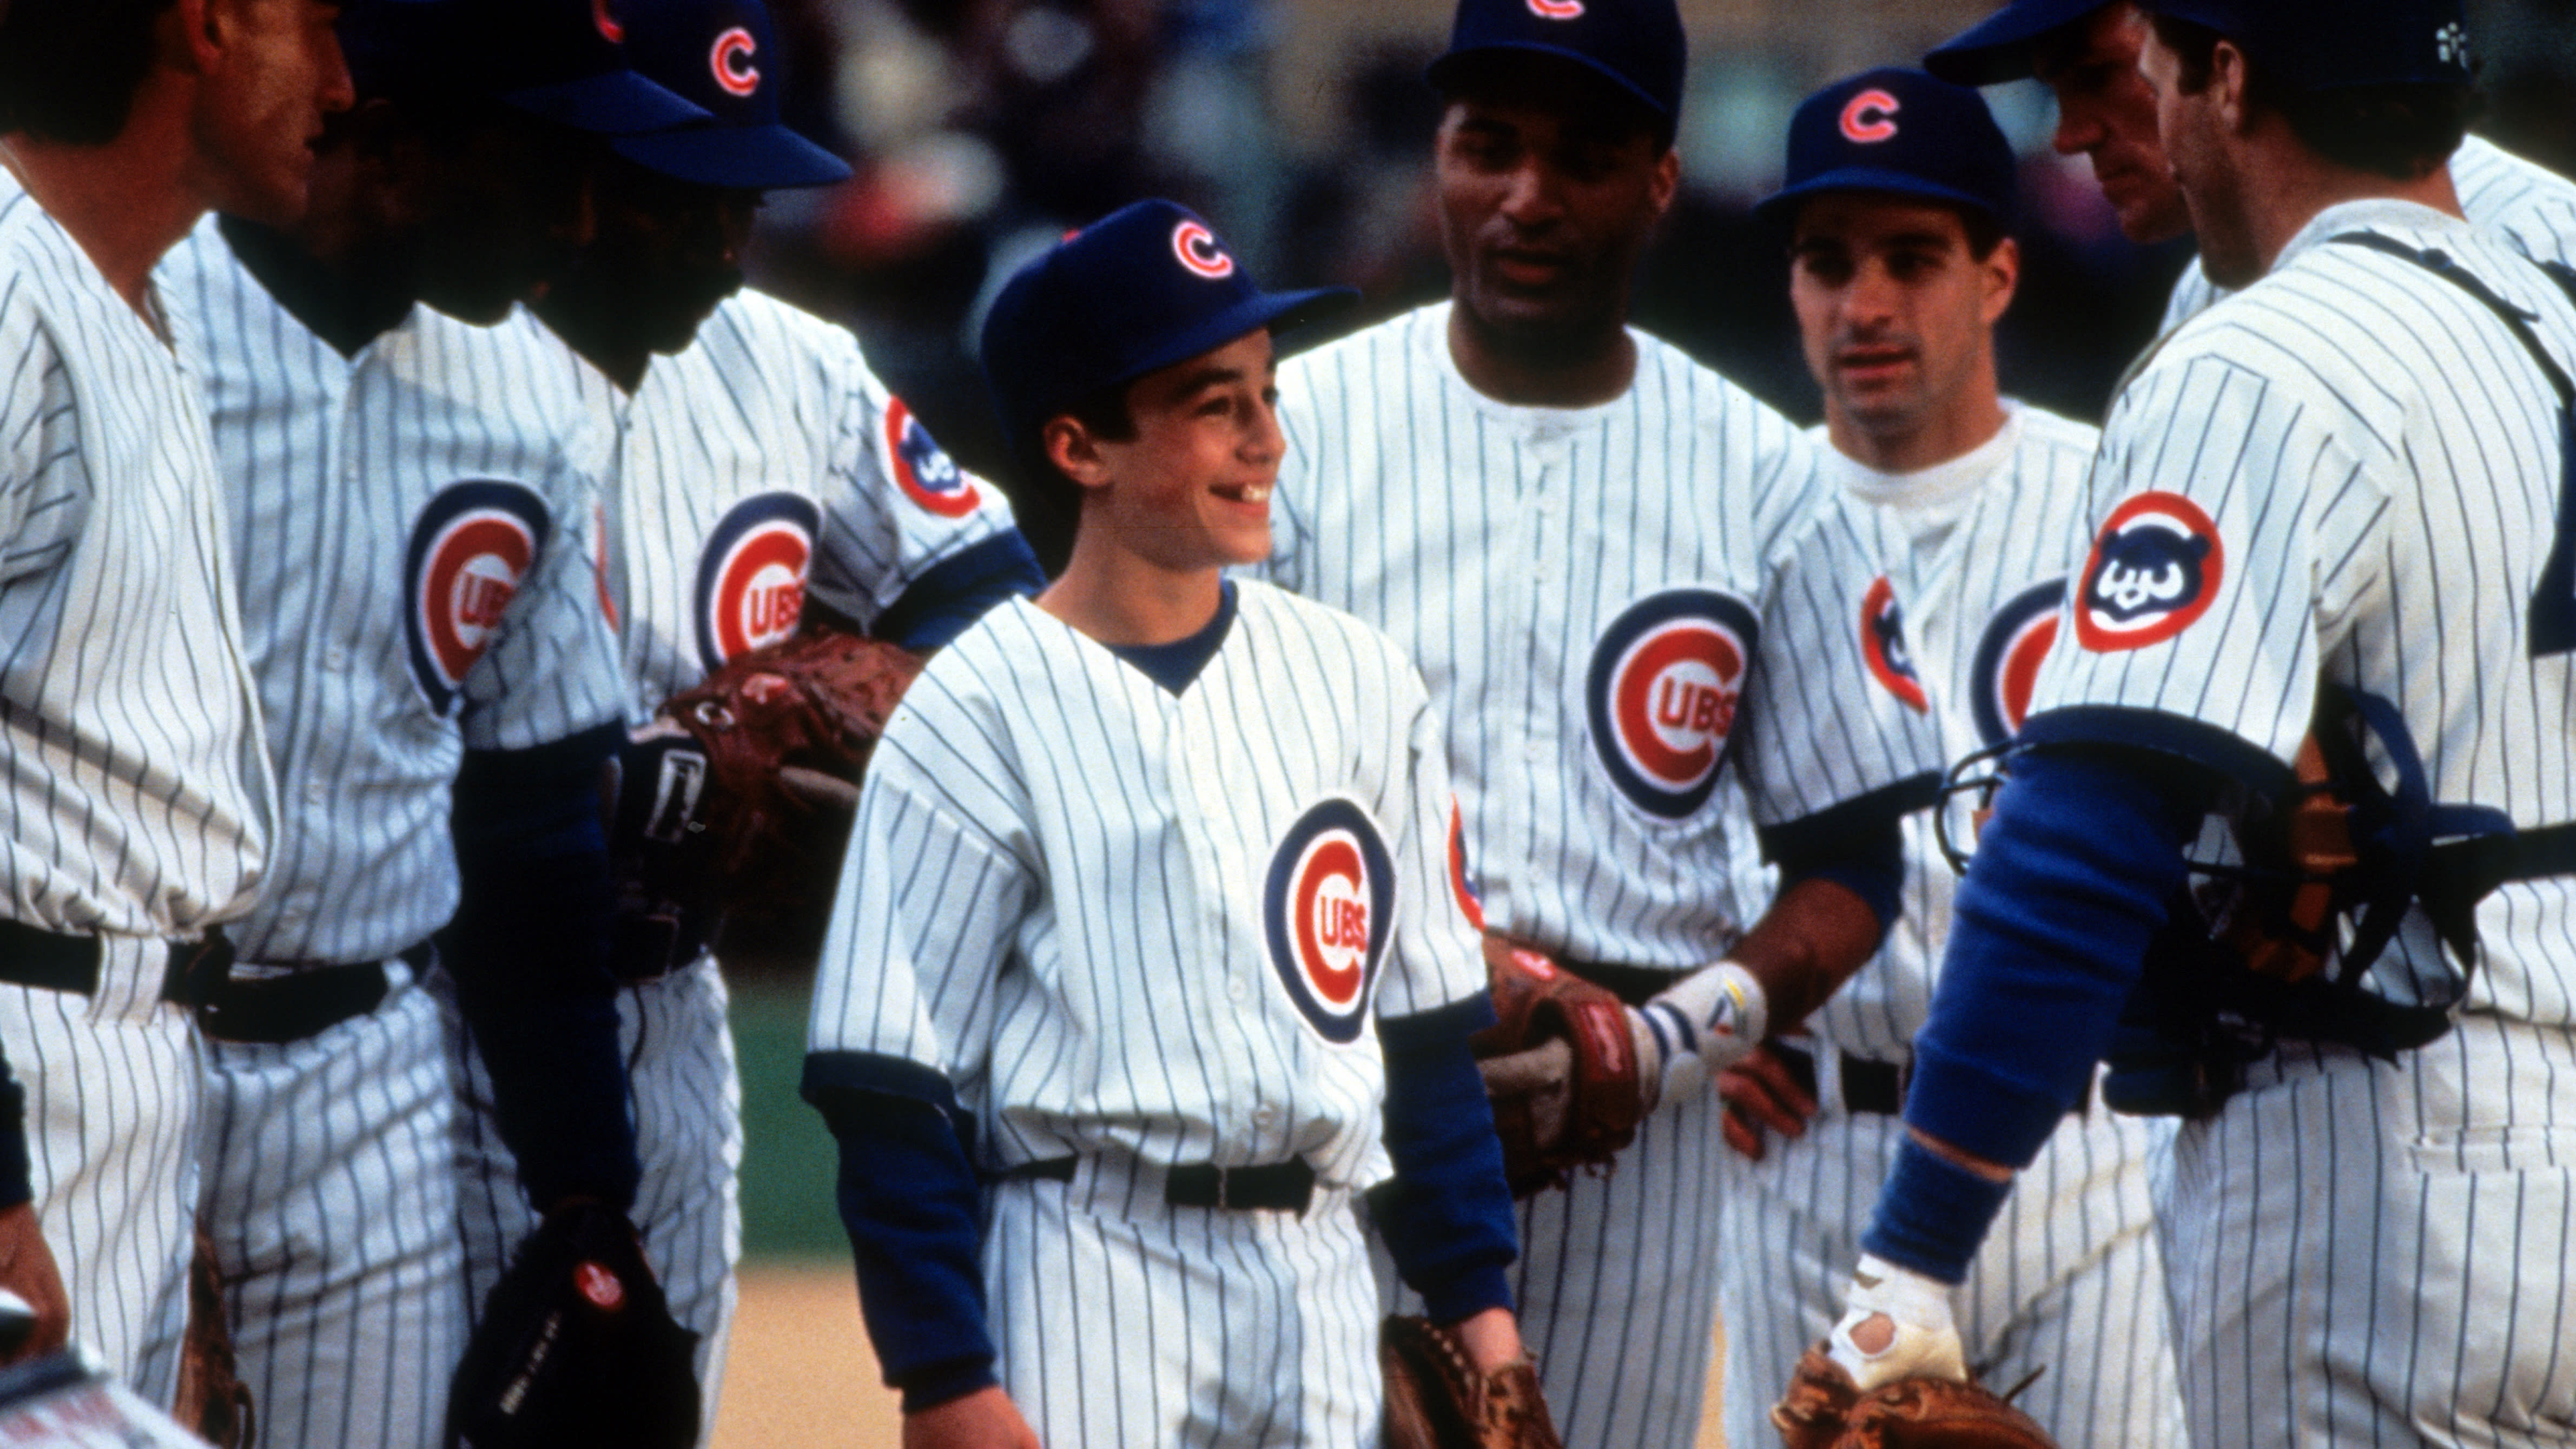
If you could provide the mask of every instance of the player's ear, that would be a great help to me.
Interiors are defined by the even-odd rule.
[[[1680,176],[1679,146],[1666,146],[1656,161],[1650,181],[1649,197],[1655,216],[1659,219],[1668,212],[1678,192]]]
[[[1041,429],[1041,445],[1047,459],[1062,474],[1085,489],[1095,489],[1105,486],[1110,480],[1109,467],[1098,440],[1080,420],[1067,413],[1051,418]]]
[[[2213,47],[2210,85],[2211,101],[2230,135],[2244,135],[2250,131],[2252,118],[2246,106],[2248,72],[2245,54],[2230,40],[2221,37]]]
[[[220,67],[226,47],[235,40],[241,18],[236,0],[176,0],[162,17],[160,33],[163,63],[189,74],[205,75]]]
[[[2008,236],[1999,240],[1989,255],[1980,262],[1984,283],[1984,294],[1981,305],[1982,319],[1987,326],[1993,326],[2009,308],[2017,290],[2020,260],[2016,239]]]

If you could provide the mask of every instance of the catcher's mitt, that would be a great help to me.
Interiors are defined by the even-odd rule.
[[[755,952],[808,956],[819,947],[866,761],[902,693],[922,667],[922,659],[896,646],[839,632],[817,631],[736,659],[692,689],[672,697],[626,750],[610,839],[621,888],[620,960],[629,975],[654,974],[684,962],[715,936],[719,919],[729,945]]]
[[[1864,1394],[1819,1344],[1806,1350],[1782,1399],[1770,1413],[1787,1449],[2057,1449],[2041,1425],[2003,1398],[1976,1384],[1937,1378],[1901,1379]]]
[[[202,1224],[197,1228],[189,1278],[187,1319],[181,1343],[179,1372],[172,1417],[218,1449],[239,1449],[253,1441],[253,1403],[248,1388],[239,1379],[213,1244]]]
[[[1501,1087],[1489,1076],[1493,1111],[1511,1192],[1521,1198],[1563,1183],[1576,1166],[1606,1166],[1633,1140],[1643,1113],[1638,1063],[1626,1007],[1610,992],[1558,967],[1544,955],[1487,935],[1484,947],[1497,1022],[1471,1040],[1480,1061],[1515,1056],[1554,1041],[1564,1041],[1571,1059],[1561,1079],[1533,1083],[1525,1091]]]
[[[629,1221],[612,1209],[588,1206],[557,1210],[529,1235],[508,1272],[494,1287],[451,1385],[448,1441],[456,1449],[690,1449],[699,1432],[700,1392],[693,1367],[697,1335],[674,1322]]]
[[[1422,1317],[1388,1316],[1381,1326],[1380,1357],[1386,1388],[1384,1442],[1387,1449],[1562,1449],[1541,1393],[1534,1368],[1526,1358],[1491,1372],[1478,1372],[1455,1333]]]

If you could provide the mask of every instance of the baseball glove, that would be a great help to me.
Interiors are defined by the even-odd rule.
[[[181,1343],[179,1372],[172,1417],[218,1449],[239,1449],[253,1441],[253,1402],[239,1376],[212,1242],[202,1224],[197,1228],[189,1276],[187,1319]]]
[[[1559,967],[1544,955],[1489,935],[1484,946],[1497,1023],[1472,1039],[1472,1049],[1482,1062],[1518,1056],[1556,1041],[1571,1055],[1565,1071],[1525,1084],[1488,1072],[1488,1085],[1509,1188],[1517,1198],[1565,1183],[1574,1167],[1607,1167],[1633,1139],[1643,1114],[1638,1061],[1625,1007],[1612,993]]]
[[[700,1392],[693,1366],[698,1335],[675,1323],[628,1220],[609,1208],[581,1205],[552,1213],[530,1234],[505,1276],[495,1285],[451,1384],[448,1442],[456,1449],[690,1449],[699,1432]]]
[[[1974,1383],[1927,1377],[1898,1380],[1864,1394],[1821,1344],[1806,1350],[1784,1395],[1770,1413],[1787,1449],[2057,1449],[2041,1425],[2004,1399]]]
[[[1491,1372],[1478,1372],[1455,1333],[1422,1317],[1388,1316],[1381,1325],[1380,1356],[1386,1387],[1384,1442],[1386,1449],[1562,1449],[1541,1393],[1534,1367],[1526,1358]]]
[[[902,693],[923,666],[920,658],[898,647],[840,632],[813,631],[734,660],[692,689],[671,698],[625,752],[610,839],[620,890],[620,960],[629,975],[657,974],[689,959],[721,932],[730,950],[794,956],[811,955],[820,945],[866,761]]]

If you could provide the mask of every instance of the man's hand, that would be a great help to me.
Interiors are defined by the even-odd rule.
[[[1802,1137],[1807,1121],[1818,1113],[1818,1105],[1777,1054],[1765,1047],[1749,1054],[1719,1075],[1718,1090],[1725,1105],[1722,1128],[1726,1143],[1749,1160],[1760,1161],[1766,1152],[1766,1132],[1776,1132],[1787,1139]]]
[[[1005,1392],[993,1385],[922,1411],[903,1416],[902,1449],[1042,1449],[1040,1442]]]
[[[0,1360],[13,1361],[61,1349],[69,1340],[70,1309],[55,1261],[42,1235],[32,1201],[0,1211],[0,1287],[18,1295],[36,1312],[35,1329],[18,1346],[0,1354]]]
[[[1464,1346],[1472,1363],[1480,1371],[1488,1373],[1524,1360],[1526,1354],[1513,1313],[1505,1307],[1493,1307],[1451,1324],[1451,1330]]]

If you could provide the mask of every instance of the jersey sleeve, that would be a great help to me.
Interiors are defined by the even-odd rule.
[[[496,636],[466,676],[461,724],[467,746],[474,749],[528,749],[627,718],[630,700],[605,603],[600,528],[612,452],[605,429],[586,412],[565,439],[544,489],[551,526],[547,539],[504,610]]]
[[[88,473],[80,464],[79,416],[67,366],[28,292],[30,279],[22,272],[0,279],[0,358],[7,358],[6,392],[0,394],[0,586],[48,570],[61,562],[77,539],[87,511]]]
[[[1819,486],[1771,559],[1754,665],[1742,700],[1737,765],[1752,819],[1771,843],[1779,831],[1866,814],[1896,815],[1931,803],[1943,761],[1937,726],[1905,642],[1902,608],[1868,541],[1871,535],[1855,504],[1838,488]]]
[[[2364,546],[2387,505],[2345,432],[2334,431],[2305,391],[2204,350],[2164,357],[2131,386],[2116,406],[2088,481],[2082,558],[2021,739],[2033,745],[2077,741],[2141,746],[2190,758],[2260,789],[2279,790],[2312,719],[2324,615],[2359,591],[2381,550]]]
[[[881,614],[927,573],[976,545],[1013,531],[1016,523],[1000,488],[955,464],[923,424],[867,367],[854,337],[835,326],[820,365],[832,439],[819,494],[824,506],[822,536],[808,581],[808,592],[824,606],[862,626],[874,626]]]
[[[1397,660],[1415,701],[1405,743],[1403,793],[1391,813],[1401,812],[1393,845],[1397,875],[1394,956],[1375,1006],[1381,1019],[1401,1018],[1455,1003],[1484,992],[1488,980],[1459,862],[1459,815],[1446,764],[1443,728],[1418,675],[1409,664]]]
[[[807,1052],[930,1069],[959,1092],[985,1076],[997,977],[1006,967],[1039,883],[1024,836],[994,822],[1026,820],[1025,807],[1012,799],[1013,772],[972,711],[956,708],[954,657],[943,653],[915,685],[891,721],[870,765],[817,975]]]

